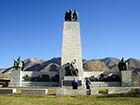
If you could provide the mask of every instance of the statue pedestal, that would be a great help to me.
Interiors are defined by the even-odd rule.
[[[132,71],[128,70],[126,71],[121,71],[121,74],[122,86],[127,87],[132,86]]]
[[[74,79],[78,80],[78,86],[82,86],[82,81],[78,79],[80,78],[77,76],[64,76],[64,80],[62,80],[62,86],[72,86],[72,82]]]
[[[82,86],[82,81],[78,79],[80,78],[77,76],[64,76],[64,80],[60,81],[62,82],[62,86],[72,86],[72,82],[74,79],[78,80],[78,86]]]
[[[19,68],[19,70],[13,70],[11,73],[10,86],[11,87],[21,87],[22,79],[22,72]]]
[[[64,80],[74,80],[74,79],[78,80],[80,78],[77,76],[64,76]]]

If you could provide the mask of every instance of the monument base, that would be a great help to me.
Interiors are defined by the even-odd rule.
[[[11,74],[10,84],[9,87],[21,87],[22,79],[22,71],[20,70],[13,70]]]
[[[80,81],[78,76],[64,76],[64,80],[62,80],[62,86],[72,86],[72,82],[74,79],[78,80],[78,86],[82,86],[82,81],[81,79]]]
[[[132,86],[132,71],[128,70],[126,71],[121,71],[122,85],[122,86],[127,87]]]
[[[99,94],[97,89],[75,89],[77,90],[71,89],[65,89],[61,88],[56,90],[56,95],[88,95]]]
[[[75,80],[73,79],[79,80],[79,77],[77,76],[64,76],[64,80]]]
[[[62,80],[63,84],[62,86],[72,86],[72,80]],[[78,86],[82,86],[82,84],[81,80],[78,80]]]

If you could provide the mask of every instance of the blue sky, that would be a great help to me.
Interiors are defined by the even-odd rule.
[[[79,14],[79,19],[81,30],[82,55],[83,59],[93,59],[104,58],[109,56],[114,57],[121,58],[122,56],[126,58],[132,57],[135,58],[140,58],[140,50],[139,46],[140,34],[140,0],[0,0],[0,61],[0,67],[8,67],[13,64],[13,60],[20,56],[23,60],[29,58],[38,58],[47,60],[52,58],[61,56],[62,36],[65,10],[70,9],[76,9]]]

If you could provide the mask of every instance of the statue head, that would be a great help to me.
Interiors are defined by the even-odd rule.
[[[122,56],[121,62],[124,62],[124,58]]]
[[[74,10],[70,9],[69,11],[72,12]]]
[[[20,57],[18,57],[17,61],[21,62],[20,61]]]

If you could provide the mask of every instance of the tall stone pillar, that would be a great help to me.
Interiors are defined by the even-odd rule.
[[[72,79],[77,78],[79,80],[83,80],[83,67],[82,60],[81,45],[80,30],[80,23],[77,21],[66,21],[64,22],[63,35],[62,50],[61,65],[62,69],[61,67],[60,74],[60,81],[66,79],[64,78],[69,79],[67,78],[71,79],[70,78]],[[65,77],[65,71],[63,67],[63,65],[68,64],[66,63],[70,63],[74,60],[76,60],[76,63],[74,65],[76,69],[77,67],[78,71],[78,76],[76,77],[73,76]]]
[[[22,71],[20,69],[16,70],[14,69],[11,73],[10,86],[11,87],[21,87],[22,85]]]

